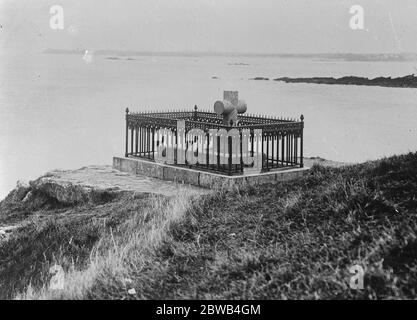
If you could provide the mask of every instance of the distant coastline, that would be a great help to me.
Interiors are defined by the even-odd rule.
[[[355,53],[249,53],[227,52],[182,52],[178,51],[166,52],[140,51],[124,50],[95,50],[94,55],[103,55],[124,57],[129,56],[153,56],[190,57],[218,56],[231,57],[252,57],[275,58],[285,58],[308,59],[323,61],[405,61],[417,61],[417,53],[371,53],[367,54]],[[84,54],[86,49],[76,49],[72,50],[64,49],[55,49],[49,48],[41,52],[45,54]]]
[[[339,78],[327,77],[296,78],[283,77],[274,79],[274,81],[282,81],[286,83],[304,83],[325,84],[332,85],[330,84],[345,85],[352,85],[373,86],[390,87],[417,88],[417,77],[413,74],[402,77],[393,78],[389,77],[379,77],[371,79],[363,77],[349,76]],[[257,79],[261,79],[260,77]]]

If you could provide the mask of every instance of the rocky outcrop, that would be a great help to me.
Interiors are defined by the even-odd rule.
[[[282,77],[274,79],[274,81],[282,81],[286,83],[303,83],[326,84],[351,85],[373,86],[392,87],[413,88],[417,88],[417,78],[414,74],[406,76],[397,78],[385,77],[378,77],[373,79],[363,78],[365,77],[348,76],[339,78],[327,77],[296,78]]]
[[[48,198],[54,200],[58,203],[65,205],[74,205],[82,203],[95,203],[106,202],[115,198],[121,191],[121,190],[110,188],[95,188],[91,186],[79,184],[75,184],[71,182],[60,179],[54,176],[46,176],[30,182],[31,191],[27,194],[26,201],[32,202],[36,199],[40,199],[40,195],[47,196],[43,198]]]
[[[53,208],[69,206],[88,203],[97,204],[108,202],[125,193],[125,191],[117,188],[102,188],[94,186],[82,184],[78,184],[64,179],[56,173],[50,173],[26,184],[19,183],[0,204],[0,214],[4,211],[9,211],[11,207],[20,208],[25,208],[30,211],[45,208]]]
[[[248,80],[252,80],[265,81],[269,81],[269,78],[265,77],[253,77],[255,78],[251,78]]]
[[[0,204],[0,216],[5,208],[16,207],[24,207],[31,211],[46,207],[51,208],[77,205],[80,204],[100,204],[108,202],[125,195],[131,195],[136,198],[141,197],[145,197],[151,194],[158,194],[166,196],[172,196],[178,193],[179,185],[175,183],[134,174],[134,175],[119,171],[114,169],[110,166],[89,166],[74,170],[56,170],[48,173],[35,180],[29,182],[29,184],[18,182],[17,186],[9,194]],[[201,188],[189,187],[183,184],[180,188],[188,188],[190,192],[197,192]]]

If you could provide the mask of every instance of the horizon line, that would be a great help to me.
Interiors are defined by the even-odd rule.
[[[214,56],[218,55],[255,56],[318,56],[355,55],[356,56],[388,55],[392,56],[413,55],[417,55],[417,52],[367,52],[369,53],[361,52],[270,52],[272,53],[264,52],[249,52],[227,51],[162,51],[140,50],[124,49],[126,50],[114,49],[100,49],[78,48],[73,49],[53,48],[46,48],[40,52],[43,53],[76,53],[88,51],[94,52],[100,54],[123,53],[149,55],[155,54],[158,55],[210,55]]]

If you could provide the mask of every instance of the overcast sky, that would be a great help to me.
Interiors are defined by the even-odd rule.
[[[223,0],[0,0],[0,49],[10,51],[41,51],[48,48],[74,49],[78,48],[153,51],[205,51],[228,52],[279,53],[350,52],[417,52],[417,0]],[[350,15],[349,10],[353,4],[360,4],[364,9],[364,30],[352,30],[349,26]],[[49,10],[52,5],[61,5],[64,10],[64,30],[52,30],[49,25],[50,15]]]

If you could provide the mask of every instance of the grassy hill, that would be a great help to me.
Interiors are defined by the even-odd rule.
[[[199,197],[180,192],[176,197],[151,196],[135,197],[126,193],[115,197],[98,197],[97,201],[67,205],[48,197],[40,190],[16,188],[0,205],[0,225],[19,225],[8,239],[0,242],[0,298],[40,299],[44,298],[111,299],[199,299],[216,298],[239,299],[346,299],[417,298],[417,153],[412,153],[363,164],[334,168],[315,165],[308,176],[291,181],[233,190],[217,190],[210,194]],[[65,285],[63,290],[51,290],[48,286],[50,277],[49,268],[55,263],[61,265],[65,271]],[[355,290],[349,288],[349,268],[357,264],[365,269],[365,289]],[[30,201],[23,201],[29,190],[33,196]]]

